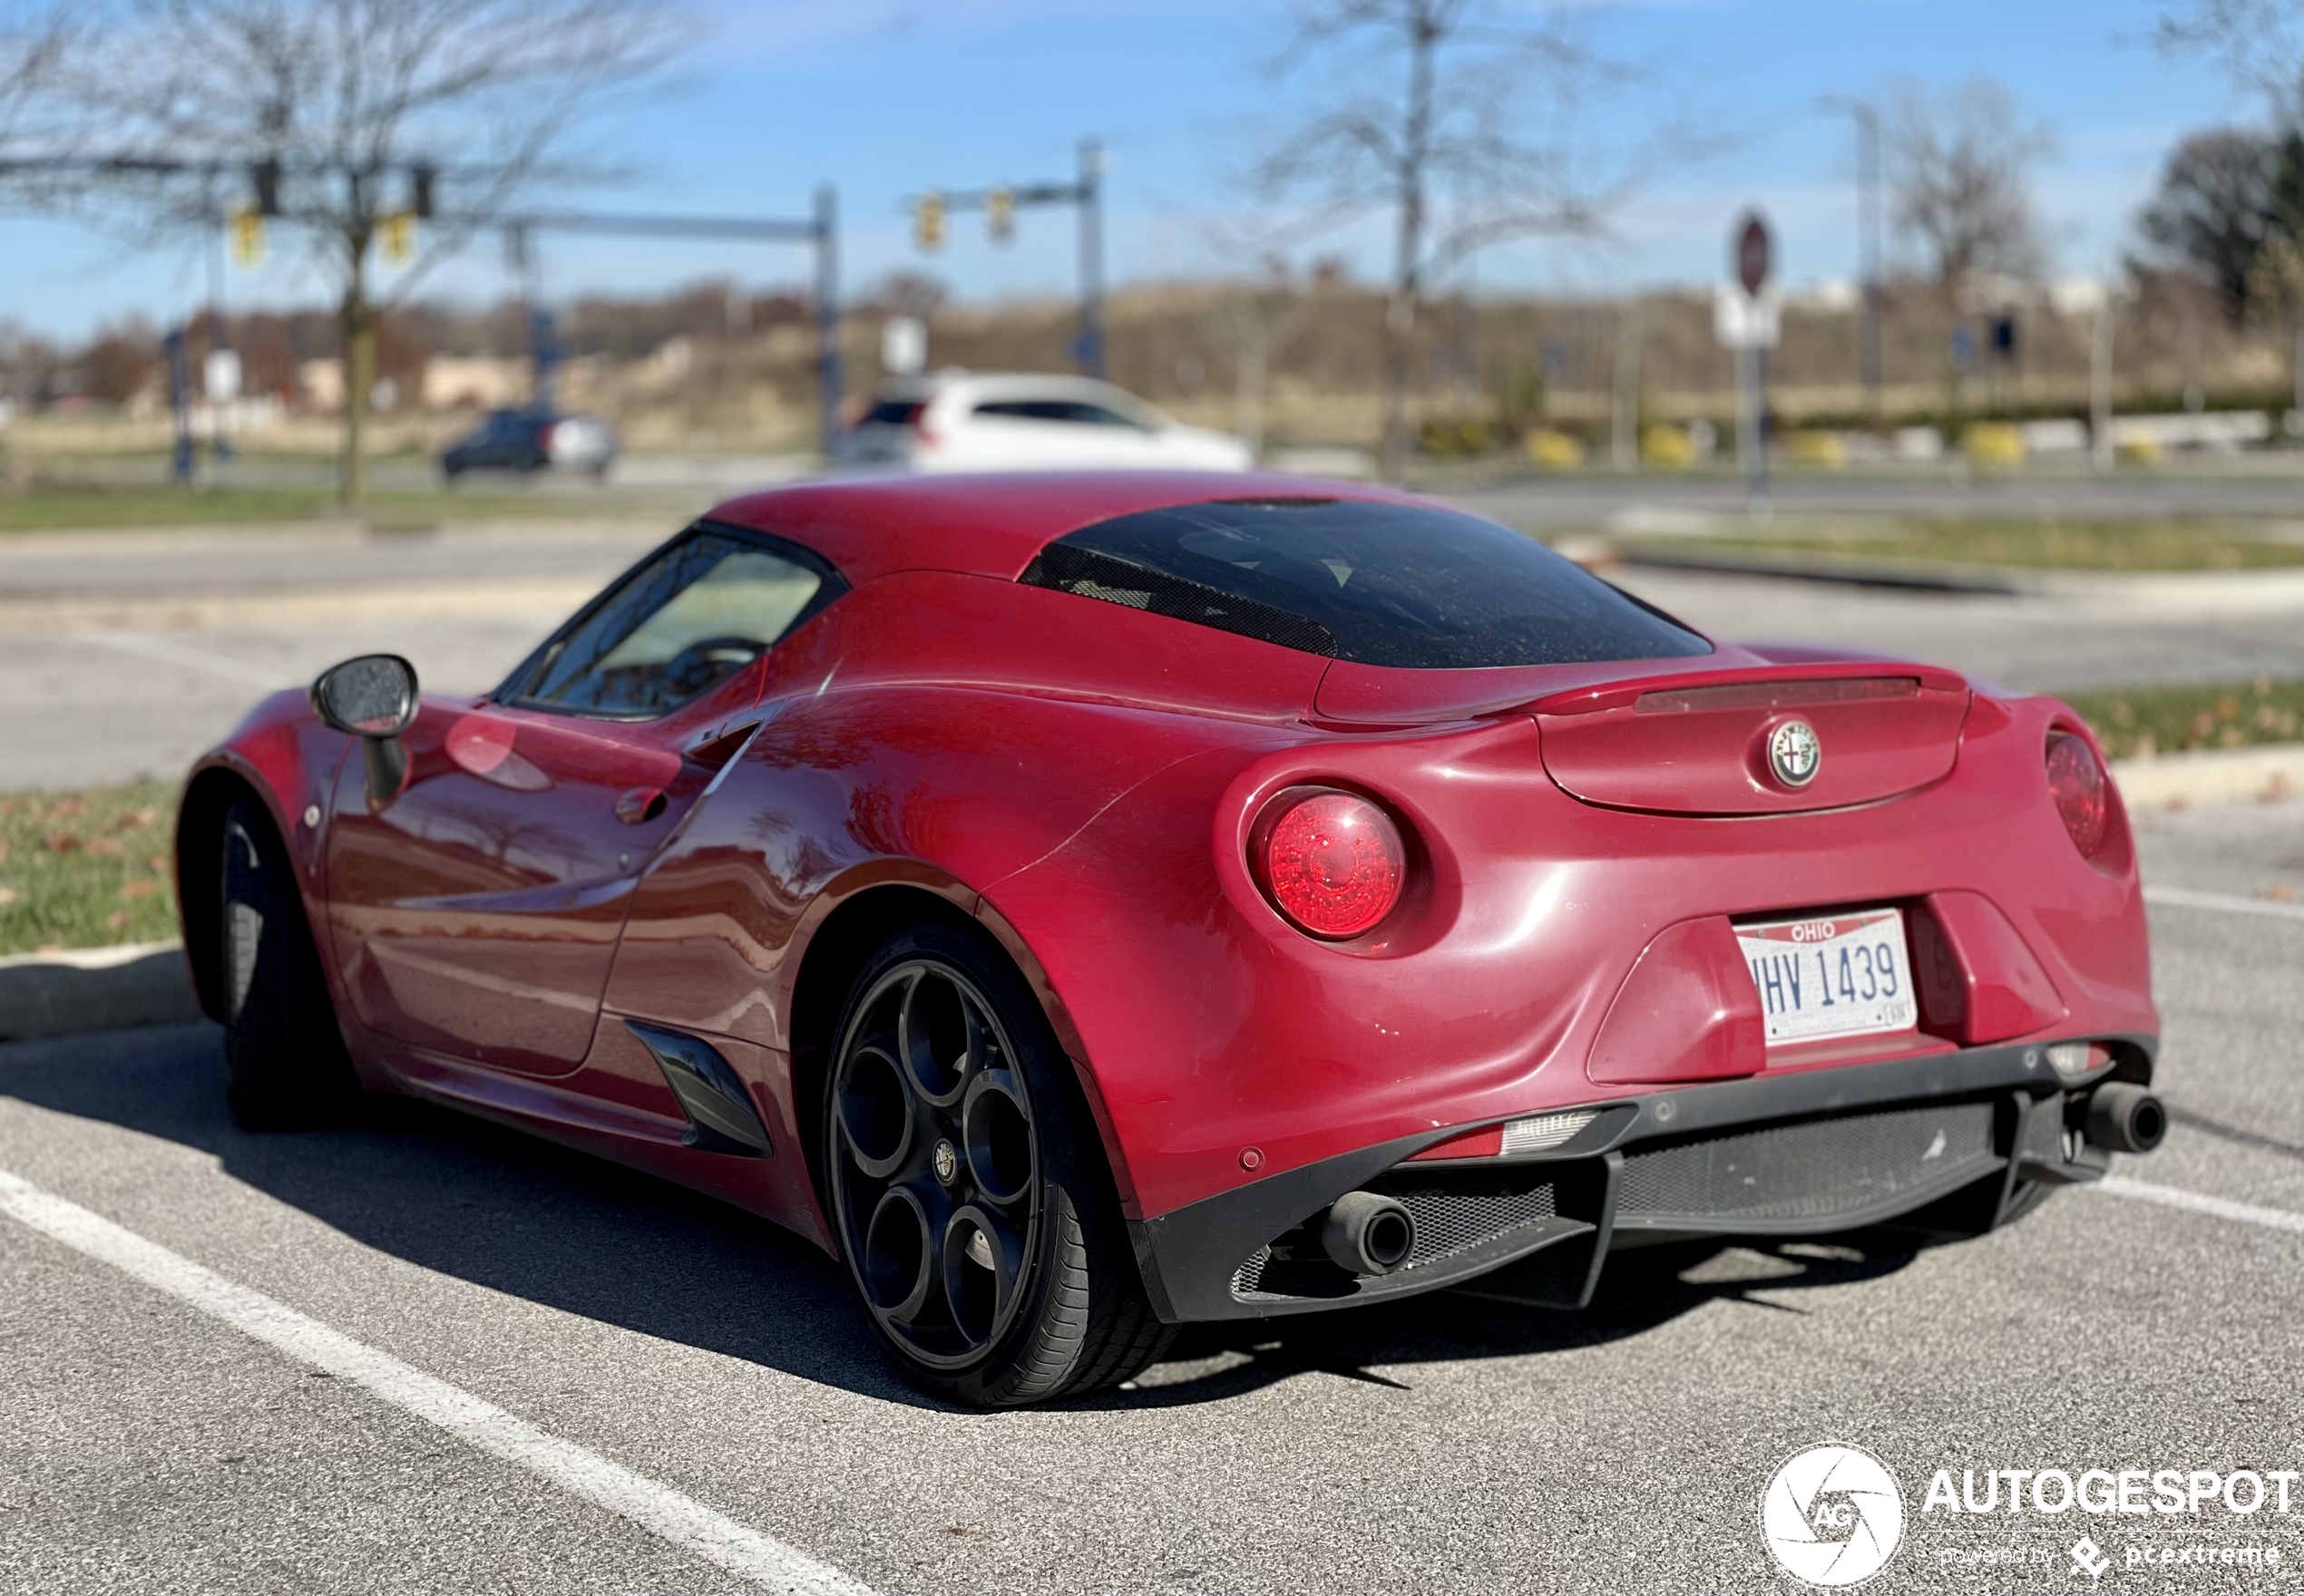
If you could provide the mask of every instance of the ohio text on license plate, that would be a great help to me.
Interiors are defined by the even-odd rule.
[[[1736,926],[1738,941],[1760,996],[1770,1045],[1909,1029],[1917,1020],[1901,910],[1883,909],[1830,917]]]

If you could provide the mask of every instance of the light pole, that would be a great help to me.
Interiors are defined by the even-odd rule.
[[[1077,362],[1086,375],[1099,379],[1107,375],[1103,306],[1104,294],[1103,228],[1101,184],[1105,161],[1099,141],[1092,139],[1081,142],[1079,154],[1079,209],[1081,295],[1081,323]]]
[[[1881,346],[1881,202],[1879,118],[1876,108],[1865,100],[1829,95],[1817,102],[1821,110],[1848,113],[1855,122],[1858,137],[1859,225],[1858,256],[1862,309],[1860,340],[1860,369],[1869,413],[1877,425],[1883,414]]]

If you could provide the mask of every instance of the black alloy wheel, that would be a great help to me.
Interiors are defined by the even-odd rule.
[[[1147,1303],[1091,1120],[1036,1003],[999,949],[958,928],[927,924],[893,937],[867,965],[850,998],[827,1089],[823,1144],[835,1226],[852,1280],[882,1339],[911,1378],[940,1396],[981,1406],[1017,1406],[1128,1379],[1156,1356],[1168,1338]]]

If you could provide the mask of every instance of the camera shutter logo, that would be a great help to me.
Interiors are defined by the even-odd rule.
[[[1902,1540],[1904,1513],[1901,1494],[1893,1475],[1877,1457],[1860,1447],[1829,1443],[1806,1449],[1787,1460],[1772,1476],[1761,1501],[1760,1524],[1763,1539],[1781,1568],[1804,1583],[1821,1588],[1846,1588],[1866,1581],[1890,1562]]]
[[[1795,719],[1781,723],[1770,735],[1767,751],[1771,773],[1787,788],[1803,788],[1814,779],[1821,766],[1821,742],[1813,727],[1805,721]]]

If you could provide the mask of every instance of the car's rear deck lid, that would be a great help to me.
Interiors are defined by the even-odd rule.
[[[1586,802],[1622,808],[1690,814],[1754,815],[1842,807],[1888,799],[1940,780],[1951,771],[1969,697],[1967,683],[1954,673],[1919,666],[1831,662],[1701,672],[1569,689],[1535,703],[1547,771],[1562,789]]]

